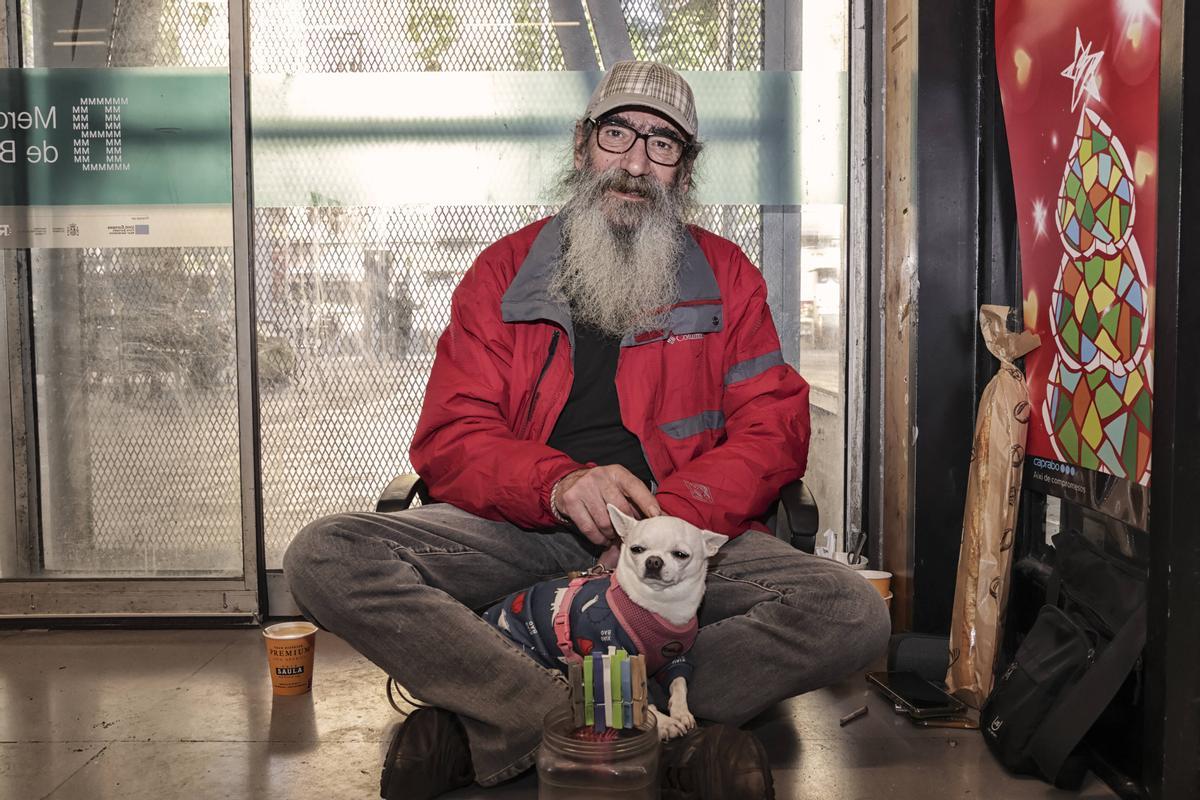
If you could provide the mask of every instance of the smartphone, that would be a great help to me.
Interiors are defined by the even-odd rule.
[[[953,728],[973,730],[978,730],[979,727],[978,722],[968,717],[952,716],[947,717],[927,718],[911,718],[912,725],[928,728]]]
[[[902,671],[900,672],[868,672],[865,678],[891,700],[902,707],[914,719],[951,716],[961,713],[966,707],[964,703],[913,672]]]

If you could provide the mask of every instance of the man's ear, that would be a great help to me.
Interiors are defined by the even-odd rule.
[[[705,530],[701,532],[702,534],[706,557],[710,558],[716,554],[721,546],[729,540],[729,536]]]
[[[681,194],[686,195],[690,188],[691,170],[691,165],[682,168],[676,180],[677,185]]]
[[[584,137],[584,122],[577,122],[575,127],[574,144],[574,165],[576,169],[582,169],[586,161],[585,154],[586,143]]]
[[[637,520],[625,514],[611,504],[607,504],[607,509],[614,529],[623,541],[637,522]]]

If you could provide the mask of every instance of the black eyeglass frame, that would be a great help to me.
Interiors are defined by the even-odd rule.
[[[607,118],[599,120],[593,118],[588,120],[593,126],[596,143],[603,151],[615,154],[623,154],[629,152],[639,140],[644,140],[648,159],[661,166],[671,167],[678,166],[684,159],[692,147],[691,143],[673,135],[662,133],[644,133],[621,121]],[[634,137],[626,148],[622,150],[612,150],[600,141],[599,131],[603,125],[612,125],[630,131]],[[661,138],[680,145],[679,157],[673,163],[666,163],[655,159],[648,141],[653,138]]]

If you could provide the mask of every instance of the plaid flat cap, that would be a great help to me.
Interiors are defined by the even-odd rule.
[[[695,138],[697,131],[697,117],[692,89],[682,76],[664,64],[647,61],[625,61],[614,64],[597,86],[588,104],[586,115],[593,120],[617,108],[627,106],[644,106],[662,114],[671,120],[690,137]]]

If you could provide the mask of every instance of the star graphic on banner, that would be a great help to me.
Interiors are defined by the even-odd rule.
[[[1084,93],[1093,99],[1101,100],[1099,88],[1096,77],[1103,51],[1091,53],[1091,42],[1084,48],[1079,29],[1076,28],[1075,56],[1073,62],[1059,74],[1073,80],[1072,113],[1076,110]]]
[[[1042,198],[1038,198],[1033,202],[1032,211],[1032,216],[1035,232],[1035,240],[1047,237],[1047,220],[1048,208]]]

